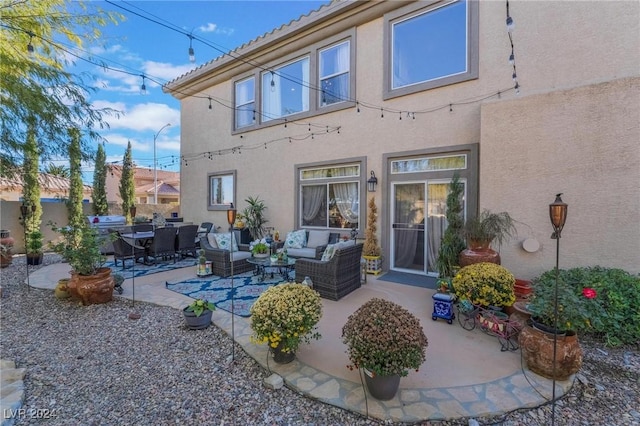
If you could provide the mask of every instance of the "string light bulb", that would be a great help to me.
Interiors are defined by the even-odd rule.
[[[143,95],[146,95],[147,93],[147,91],[145,81],[145,76],[143,75],[141,75],[142,79],[142,84],[140,89],[140,93]]]
[[[515,57],[513,51],[512,51],[510,55],[508,60],[509,62],[509,64],[514,65],[515,61]]]
[[[27,46],[27,50],[30,54],[34,52],[34,48],[32,44],[32,40],[34,36],[34,34],[30,32],[26,33],[30,36],[30,38],[29,42]]]
[[[188,50],[189,60],[191,63],[195,63],[195,53],[193,48],[192,45],[193,36],[191,35],[189,35],[189,48]]]
[[[211,111],[212,107],[212,101],[211,97],[208,97],[209,103],[208,109],[209,108]]]
[[[513,20],[512,17],[508,16],[507,15],[506,22],[508,32],[512,32],[514,29],[515,25]]]

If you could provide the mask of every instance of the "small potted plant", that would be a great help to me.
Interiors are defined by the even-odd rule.
[[[463,267],[454,277],[452,282],[457,298],[461,300],[467,300],[474,305],[486,307],[493,306],[498,307],[511,306],[515,301],[515,295],[514,290],[515,278],[512,273],[500,265],[488,262],[482,262]]]
[[[268,221],[265,217],[265,211],[267,208],[264,203],[264,201],[259,199],[259,197],[253,197],[249,196],[245,201],[249,204],[241,213],[244,222],[244,226],[248,229],[252,239],[261,239],[264,235],[264,226]]]
[[[189,328],[192,330],[204,329],[209,327],[211,323],[212,313],[216,308],[213,303],[201,298],[199,298],[183,309],[184,318]]]
[[[310,343],[311,339],[319,339],[321,336],[316,327],[322,315],[322,303],[319,294],[308,286],[295,283],[283,283],[276,286],[272,286],[262,293],[250,309],[252,334],[251,338],[252,342],[260,344],[268,344],[275,361],[279,363],[291,362],[295,357],[296,352],[302,343]]]
[[[393,398],[399,386],[400,377],[408,375],[409,369],[418,370],[425,360],[425,352],[428,345],[428,341],[418,318],[400,305],[380,298],[373,298],[364,304],[349,317],[342,330],[342,339],[348,348],[348,355],[351,362],[348,368],[363,368],[365,375],[365,380],[370,393],[376,398],[382,400],[388,400]]]
[[[256,240],[250,243],[250,250],[255,258],[265,258],[269,256],[270,247],[264,238],[260,240]]]

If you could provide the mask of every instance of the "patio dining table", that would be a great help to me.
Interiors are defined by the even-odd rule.
[[[143,247],[149,247],[153,240],[154,236],[154,231],[139,231],[141,232],[126,233],[122,233],[121,237],[128,241],[129,243]]]

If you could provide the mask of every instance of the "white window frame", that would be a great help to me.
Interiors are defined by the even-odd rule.
[[[251,76],[246,78],[236,81],[234,85],[234,100],[235,104],[234,123],[234,129],[241,129],[253,126],[256,122],[255,115],[256,96],[255,89],[255,76]],[[247,101],[241,103],[238,99],[238,90],[240,86],[249,82],[249,81],[253,81],[253,85],[254,89],[251,97],[247,99]],[[253,116],[251,121],[249,124],[241,125],[239,123],[239,114],[248,111],[242,107],[253,104],[252,112]]]
[[[261,82],[261,121],[266,122],[279,119],[309,111],[310,105],[310,89],[311,85],[310,81],[311,63],[309,54],[283,64],[270,70],[262,72],[260,80]],[[300,110],[276,114],[274,110],[280,108],[278,105],[282,103],[282,89],[285,85],[285,81],[287,81],[295,86],[290,89],[294,90],[299,87],[301,94],[302,105]],[[303,70],[300,82],[298,76],[288,75],[280,70],[297,63],[302,63]],[[278,100],[271,94],[280,95]],[[267,109],[265,105],[268,103],[273,104]],[[306,61],[306,70],[304,69]],[[305,71],[306,73],[306,82],[305,79]]]
[[[351,83],[350,79],[351,73],[351,40],[345,40],[340,42],[319,50],[318,53],[318,87],[320,91],[320,95],[318,99],[319,108],[326,107],[338,103],[347,101],[351,99]],[[343,45],[347,45],[347,60],[346,69],[340,70],[332,74],[322,75],[323,63],[323,53]],[[347,75],[347,93],[346,97],[341,98],[335,95],[331,95],[339,99],[333,102],[327,102],[325,90],[323,85],[323,81],[332,79],[338,76],[342,76]]]

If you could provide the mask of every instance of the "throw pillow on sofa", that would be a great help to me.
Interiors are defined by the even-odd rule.
[[[230,250],[231,244],[233,244],[233,251],[238,251],[238,246],[235,237],[231,238],[231,233],[217,233],[214,234],[217,244],[218,248],[226,250]]]
[[[330,261],[335,253],[335,245],[331,244],[330,243],[325,249],[322,256],[321,261]]]
[[[310,248],[314,248],[327,245],[329,241],[330,233],[329,231],[311,230],[309,232],[308,239],[306,243],[306,247]]]
[[[218,245],[215,236],[217,234],[210,233],[208,234],[207,235],[207,239],[210,245],[214,248],[218,248]]]
[[[299,230],[297,231],[292,231],[287,234],[284,247],[289,248],[300,249],[306,246],[306,230]]]

